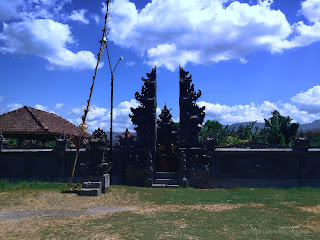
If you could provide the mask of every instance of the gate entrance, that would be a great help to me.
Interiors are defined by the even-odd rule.
[[[177,155],[178,133],[177,134],[178,128],[174,124],[170,110],[172,109],[168,109],[166,105],[165,105],[157,121],[157,151],[156,172],[178,172],[178,155]]]

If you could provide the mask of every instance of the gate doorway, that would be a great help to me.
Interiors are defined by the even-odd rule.
[[[177,155],[175,151],[170,148],[173,146],[174,149],[176,147],[173,145],[170,147],[171,146],[160,145],[158,148],[157,154],[156,169],[157,172],[178,172],[179,168],[178,156]]]

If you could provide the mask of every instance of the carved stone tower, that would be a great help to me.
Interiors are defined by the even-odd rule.
[[[197,106],[196,101],[201,97],[201,91],[196,92],[194,89],[194,84],[191,84],[192,80],[192,75],[188,76],[189,72],[188,71],[184,71],[182,67],[179,67],[179,86],[180,92],[179,96],[180,116],[180,131],[179,129],[180,142],[179,143],[180,147],[197,146],[198,144],[198,136],[201,128],[200,126],[203,122],[205,115],[204,111],[206,107],[201,107]]]
[[[135,94],[135,99],[141,103],[136,109],[131,108],[132,114],[129,115],[131,119],[133,124],[137,126],[135,129],[137,133],[137,142],[138,146],[147,148],[154,152],[155,152],[156,148],[157,131],[156,124],[157,119],[156,114],[157,105],[156,96],[157,87],[156,84],[156,67],[154,67],[151,72],[146,74],[148,78],[146,79],[142,77],[142,80],[145,84],[142,86],[141,93],[137,92]]]

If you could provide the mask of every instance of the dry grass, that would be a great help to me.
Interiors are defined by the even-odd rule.
[[[176,202],[169,198],[171,203],[160,204],[148,199],[155,199],[155,194],[174,194],[175,197],[181,194],[194,194],[193,190],[180,190],[170,192],[165,189],[159,190],[133,189],[129,187],[112,187],[111,191],[99,197],[82,197],[75,194],[65,194],[55,190],[7,190],[0,192],[0,239],[92,239],[247,239],[319,239],[320,234],[320,205],[307,206],[295,201],[265,201],[240,202],[226,203],[220,203],[214,202],[201,204],[201,199],[193,204],[181,204],[179,198]],[[204,191],[200,194],[212,194],[214,191]],[[231,196],[235,196],[240,193],[233,190]],[[216,194],[222,194],[219,189]]]

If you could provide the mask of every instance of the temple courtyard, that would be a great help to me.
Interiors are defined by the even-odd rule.
[[[127,186],[112,186],[108,193],[99,197],[82,197],[74,193],[64,192],[67,187],[65,183],[25,182],[17,184],[11,184],[5,181],[0,181],[0,239],[319,239],[320,231],[320,207],[319,203],[320,189],[314,188],[290,188],[286,189],[262,188],[215,189],[211,190],[188,188],[160,189],[131,187]]]

